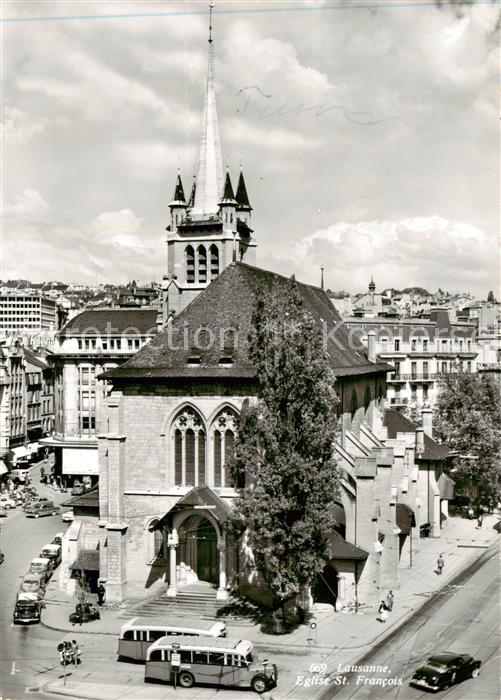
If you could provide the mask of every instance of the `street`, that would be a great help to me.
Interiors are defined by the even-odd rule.
[[[45,544],[50,542],[55,534],[65,530],[66,526],[58,516],[49,516],[38,519],[27,518],[21,508],[10,509],[8,516],[0,521],[1,535],[1,548],[5,556],[4,562],[1,566],[0,590],[1,682],[2,698],[10,698],[14,700],[25,697],[26,688],[41,686],[43,675],[58,665],[57,644],[62,635],[58,632],[49,630],[38,624],[29,626],[13,625],[12,619],[15,601],[23,575],[27,570],[32,559],[39,555],[41,549]],[[39,483],[39,468],[35,467],[31,472],[32,482],[40,495],[45,496],[58,505],[70,497],[70,493],[56,493],[51,489]],[[48,592],[56,588],[59,570],[57,568],[48,586]]]
[[[328,689],[322,694],[322,700],[333,698],[400,698],[406,700],[429,697],[429,693],[409,686],[409,682],[415,670],[432,654],[445,651],[468,653],[482,661],[481,674],[475,679],[469,679],[439,694],[453,700],[491,700],[500,697],[499,670],[500,647],[499,598],[500,581],[498,548],[494,547],[480,556],[475,565],[455,578],[443,591],[431,597],[429,603],[392,634],[357,662],[359,666],[387,667],[387,671],[360,672],[338,675],[339,680],[331,673]],[[383,679],[398,683],[381,685]]]

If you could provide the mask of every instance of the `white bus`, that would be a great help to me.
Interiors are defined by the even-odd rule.
[[[174,682],[184,688],[189,688],[195,684],[201,684],[250,688],[258,693],[262,693],[276,685],[278,674],[276,664],[270,664],[267,660],[259,661],[252,642],[244,640],[236,641],[218,638],[204,637],[181,638],[163,637],[151,645],[147,654],[145,669],[145,682],[157,681]]]
[[[226,624],[221,622],[193,620],[193,625],[188,624],[187,618],[177,621],[172,619],[163,621],[156,619],[137,617],[124,624],[121,629],[118,648],[118,656],[119,660],[129,659],[135,661],[145,661],[148,649],[153,642],[165,636],[175,636],[190,635],[212,637],[226,637]]]

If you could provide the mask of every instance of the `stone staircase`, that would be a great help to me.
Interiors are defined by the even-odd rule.
[[[129,619],[133,617],[157,618],[168,619],[195,618],[207,620],[221,620],[230,618],[241,621],[249,620],[255,614],[255,608],[249,604],[242,605],[241,601],[231,596],[228,600],[216,600],[216,590],[210,586],[202,584],[192,584],[179,589],[176,597],[170,597],[164,596],[150,600],[123,611],[118,617],[125,619]]]

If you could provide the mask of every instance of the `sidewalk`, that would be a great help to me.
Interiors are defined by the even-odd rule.
[[[482,529],[476,529],[476,521],[450,518],[440,538],[421,540],[420,551],[414,555],[412,569],[404,565],[401,569],[400,587],[394,590],[395,600],[393,610],[387,623],[377,621],[377,603],[372,607],[363,607],[357,615],[346,611],[334,612],[331,606],[316,606],[315,618],[316,630],[304,625],[289,634],[277,637],[261,633],[258,625],[240,624],[228,621],[228,638],[233,639],[248,639],[256,645],[261,657],[265,656],[278,665],[280,671],[278,688],[264,695],[277,700],[286,696],[300,699],[313,696],[316,689],[297,686],[297,675],[310,676],[310,664],[325,663],[330,671],[337,668],[339,664],[352,665],[367,651],[407,619],[436,592],[445,587],[454,576],[478,558],[482,552],[500,537],[494,526],[499,523],[499,514],[485,517]],[[126,684],[118,685],[108,683],[114,671],[109,662],[103,662],[103,668],[97,663],[91,679],[88,666],[83,673],[84,664],[75,671],[64,688],[62,679],[50,682],[43,687],[48,692],[76,697],[108,700],[125,696],[145,700],[173,697],[174,688],[162,685],[148,686],[143,683],[144,670],[142,666],[120,664],[120,676],[128,676]],[[56,592],[48,600],[42,618],[42,625],[62,631],[62,637],[88,634],[111,635],[109,647],[116,650],[116,640],[124,619],[118,617],[127,606],[102,610],[102,619],[79,626],[72,626],[68,621],[69,614],[74,610],[75,600]],[[212,697],[218,691],[206,688],[194,688],[183,693],[188,699]],[[436,572],[436,558],[441,551],[445,561],[444,573],[439,577]],[[239,690],[235,693],[225,690],[225,697],[245,699],[247,692]]]

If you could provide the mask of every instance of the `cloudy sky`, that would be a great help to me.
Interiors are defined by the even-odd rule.
[[[224,159],[235,181],[242,162],[252,206],[259,266],[317,283],[322,264],[329,288],[358,291],[374,276],[378,288],[416,285],[473,292],[482,298],[498,285],[499,180],[498,93],[499,4],[490,0],[455,4],[419,0],[273,3],[257,1],[217,3],[214,16],[218,107]],[[2,187],[2,279],[20,277],[39,281],[51,279],[89,283],[160,279],[166,271],[165,231],[178,166],[188,190],[196,161],[207,64],[207,3],[144,2],[2,1],[3,124]]]

